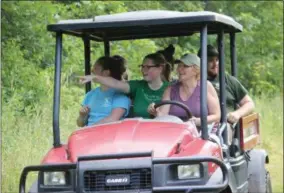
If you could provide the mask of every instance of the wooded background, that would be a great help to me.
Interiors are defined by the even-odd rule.
[[[186,11],[197,11],[206,9],[231,16],[243,26],[245,32],[237,34],[237,44],[238,73],[240,80],[251,93],[258,95],[264,93],[269,94],[280,93],[283,89],[283,7],[281,2],[216,2],[198,2],[176,1],[147,1],[143,2],[121,1],[99,1],[91,2],[87,1],[77,2],[68,1],[60,2],[27,2],[2,2],[2,31],[1,36],[3,100],[4,104],[11,101],[15,102],[15,111],[22,111],[29,106],[35,107],[39,103],[48,95],[52,93],[55,43],[54,33],[46,31],[46,26],[59,20],[67,19],[91,18],[97,15],[110,14],[136,10],[151,9]],[[130,69],[131,78],[141,77],[138,66],[146,54],[164,48],[172,42],[176,48],[175,57],[179,57],[182,53],[189,52],[196,53],[199,47],[199,39],[196,35],[192,37],[168,38],[161,39],[111,42],[111,54],[120,54],[127,59]],[[82,39],[68,36],[64,36],[63,51],[63,72],[62,80],[63,86],[73,87],[74,83],[69,79],[75,74],[83,74],[84,64]],[[103,47],[101,43],[92,43],[92,62],[103,54]],[[216,37],[209,37],[209,43],[216,45]],[[229,57],[227,53],[226,64],[229,69]],[[229,48],[227,35],[225,48]],[[70,88],[69,94],[78,91]]]
[[[272,114],[270,122],[278,125],[269,125],[268,128],[277,128],[277,137],[283,137],[283,53],[283,2],[277,1],[165,1],[84,1],[79,2],[69,1],[23,1],[17,2],[1,1],[1,62],[2,78],[2,120],[3,126],[2,135],[3,165],[2,172],[4,180],[2,186],[4,192],[16,192],[18,185],[19,174],[23,167],[32,163],[38,164],[41,158],[52,145],[52,107],[55,49],[55,39],[54,34],[46,30],[47,25],[65,19],[91,18],[98,15],[110,14],[138,10],[158,10],[195,11],[207,10],[225,14],[232,17],[243,26],[243,32],[237,34],[237,42],[238,76],[240,80],[249,91],[255,101],[260,100],[261,112],[267,113],[269,108]],[[76,127],[75,119],[85,92],[84,86],[79,85],[75,76],[84,74],[84,52],[82,39],[63,35],[63,63],[61,85],[61,134],[65,140]],[[142,78],[138,66],[142,61],[143,57],[148,54],[164,48],[173,43],[176,49],[175,55],[176,59],[186,52],[198,53],[199,45],[199,38],[197,34],[189,37],[150,39],[111,42],[111,55],[120,54],[128,60],[130,79]],[[103,44],[92,42],[91,47],[92,51],[91,58],[93,64],[96,59],[103,55]],[[230,72],[229,49],[229,38],[226,34],[226,69]],[[216,36],[209,37],[208,42],[216,46]],[[276,104],[272,107],[267,102],[273,102],[277,101],[281,104]],[[270,117],[270,114],[262,114],[262,117]],[[283,186],[280,180],[278,188]],[[278,180],[284,176],[282,172]],[[278,176],[275,172],[273,177]],[[12,160],[16,161],[11,165]]]

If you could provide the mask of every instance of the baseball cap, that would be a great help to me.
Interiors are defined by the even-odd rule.
[[[209,44],[208,46],[207,44],[207,56],[210,57],[215,56],[219,57],[219,53],[217,49],[213,46]],[[198,52],[198,56],[201,57],[201,47]]]
[[[200,58],[195,54],[184,54],[181,58],[175,61],[175,63],[181,62],[188,66],[190,66],[195,65],[200,66]]]

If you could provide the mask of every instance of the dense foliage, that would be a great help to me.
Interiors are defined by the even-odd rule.
[[[282,90],[283,72],[283,7],[281,2],[216,2],[156,1],[137,2],[125,1],[98,1],[90,2],[86,1],[78,2],[67,1],[61,2],[14,2],[2,2],[1,12],[2,16],[1,46],[3,71],[2,75],[3,99],[4,104],[13,102],[16,112],[21,112],[29,106],[33,107],[38,103],[44,102],[46,96],[52,94],[53,88],[54,47],[55,43],[54,34],[46,31],[46,25],[62,19],[81,18],[88,18],[98,15],[145,9],[162,9],[184,11],[189,11],[208,10],[230,15],[243,25],[245,31],[237,36],[238,70],[239,77],[246,87],[255,94],[268,93],[278,93]],[[199,40],[197,36],[191,37],[170,38],[160,39],[112,42],[111,47],[113,54],[121,54],[128,60],[131,78],[138,78],[140,74],[138,67],[144,55],[165,47],[170,43],[174,43],[176,50],[176,57],[187,51],[196,52],[199,46]],[[75,81],[74,75],[83,73],[83,44],[81,39],[68,36],[64,36],[63,64],[64,63],[62,79],[63,87],[66,87],[64,96],[82,94]],[[92,43],[92,61],[103,54],[103,46],[98,43]],[[210,43],[215,44],[216,36],[208,38]],[[227,65],[230,57],[226,57]],[[228,47],[228,40],[226,46]]]
[[[257,104],[257,109],[262,117],[262,124],[265,129],[263,144],[267,150],[275,151],[271,160],[275,165],[273,176],[276,182],[278,193],[282,188],[283,173],[278,172],[283,153],[276,142],[275,147],[270,144],[274,141],[280,141],[283,137],[282,123],[283,109],[277,108],[283,99],[283,82],[283,3],[274,1],[267,2],[263,1],[203,1],[77,1],[1,1],[1,26],[2,116],[3,128],[2,155],[3,192],[17,192],[19,174],[24,166],[39,163],[40,159],[52,145],[52,102],[53,92],[55,39],[53,33],[47,32],[46,26],[59,20],[67,19],[90,18],[97,15],[110,14],[138,10],[152,9],[186,11],[194,11],[207,10],[225,14],[231,16],[244,26],[244,32],[237,35],[238,76],[243,84],[249,89]],[[75,121],[84,92],[84,86],[79,85],[75,75],[83,74],[84,66],[83,40],[68,36],[63,36],[63,63],[61,84],[62,82],[60,121],[62,139],[65,141],[72,131],[76,128]],[[140,71],[138,67],[144,55],[154,52],[172,44],[176,47],[175,58],[186,52],[192,52],[196,53],[199,48],[199,38],[197,34],[191,37],[187,37],[111,42],[111,54],[120,54],[128,60],[130,79],[140,78]],[[92,43],[92,62],[103,54],[103,45],[98,43]],[[216,37],[209,37],[209,43],[216,45]],[[263,95],[268,96],[277,95],[270,100],[256,95]],[[230,72],[229,57],[226,57],[226,64]],[[225,47],[229,47],[227,36]],[[266,110],[269,105],[271,109]]]

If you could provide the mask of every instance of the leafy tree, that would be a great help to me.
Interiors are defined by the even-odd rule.
[[[24,145],[27,150],[31,150],[35,142],[29,142],[25,137],[31,135],[38,139],[34,131],[38,127],[42,127],[47,145],[52,141],[50,124],[52,117],[52,104],[54,75],[55,43],[54,33],[48,32],[46,28],[48,24],[55,23],[60,20],[70,19],[91,18],[100,15],[119,13],[128,11],[145,10],[199,11],[204,10],[213,11],[231,16],[237,21],[243,25],[244,29],[243,33],[237,34],[238,76],[243,84],[254,94],[271,93],[279,96],[279,91],[283,92],[283,2],[248,1],[244,2],[238,1],[203,1],[63,1],[1,1],[1,34],[2,94],[3,116],[8,124],[3,124],[3,148],[8,156],[18,156],[16,147]],[[69,120],[73,120],[84,95],[84,86],[79,85],[75,76],[84,73],[84,63],[83,42],[81,38],[63,35],[63,61],[61,83],[61,123],[63,135],[67,136],[75,127]],[[144,39],[131,41],[117,41],[111,42],[111,55],[119,54],[126,58],[128,63],[130,78],[135,79],[142,78],[138,66],[142,61],[143,57],[148,54],[164,48],[173,43],[176,48],[175,58],[186,52],[196,53],[199,48],[199,34],[188,37]],[[16,192],[18,175],[23,165],[29,162],[22,162],[11,166],[5,161],[2,170],[3,170],[3,192]],[[103,43],[91,42],[91,63],[104,54]],[[207,39],[210,44],[216,45],[216,36],[212,36]],[[226,63],[229,71],[229,53],[226,49]],[[20,130],[26,134],[18,143]],[[229,47],[228,35],[226,37],[225,48]],[[26,121],[30,120],[16,128],[12,127]],[[30,151],[29,155],[36,155]],[[36,143],[43,143],[41,140]],[[22,151],[21,147],[17,149]]]
[[[245,31],[237,36],[237,47],[239,70],[238,76],[247,88],[256,94],[278,92],[283,90],[282,82],[283,60],[283,8],[280,2],[247,2],[207,1],[200,2],[178,1],[75,1],[19,2],[12,2],[4,1],[1,8],[1,20],[2,26],[1,47],[3,70],[2,80],[3,84],[3,102],[8,103],[14,96],[21,105],[15,105],[15,109],[23,109],[27,106],[42,102],[47,94],[52,96],[53,84],[54,51],[55,43],[54,33],[47,32],[46,26],[59,20],[70,19],[91,18],[99,15],[119,13],[128,11],[156,9],[178,11],[198,11],[206,9],[231,16],[243,25]],[[196,53],[199,47],[199,34],[188,37],[147,39],[143,40],[111,42],[111,54],[120,54],[128,60],[130,78],[140,78],[140,71],[137,67],[146,54],[162,49],[172,43],[176,48],[175,58],[186,52]],[[75,83],[74,75],[83,74],[84,68],[83,41],[79,38],[63,35],[63,56],[62,85],[65,92],[61,94],[66,97],[70,94],[74,96],[74,92],[83,93],[83,89],[78,89],[79,85]],[[91,59],[93,64],[96,58],[103,55],[103,43],[92,42],[92,52]],[[209,43],[216,45],[216,36],[208,39]],[[229,64],[229,53],[226,49],[226,63]],[[226,35],[226,48],[230,47],[227,35]]]
[[[209,1],[207,6],[208,10],[219,12],[233,17],[237,21],[243,25],[243,33],[237,35],[237,50],[239,69],[239,77],[246,87],[256,94],[262,94],[263,92],[272,94],[276,92],[283,91],[283,32],[283,2],[268,2],[263,1],[257,2],[249,1],[245,3],[241,2],[231,2],[225,1],[215,2]],[[228,40],[226,46],[229,47]],[[229,63],[228,58],[227,56],[227,63]]]

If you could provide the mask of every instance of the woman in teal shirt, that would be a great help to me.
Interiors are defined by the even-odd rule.
[[[105,77],[97,75],[89,75],[80,77],[82,83],[86,83],[92,81],[94,81],[123,92],[130,95],[133,100],[133,112],[135,117],[151,118],[147,110],[149,104],[157,102],[161,100],[164,91],[169,84],[169,78],[171,69],[171,65],[168,63],[163,55],[159,53],[154,53],[148,55],[144,57],[142,66],[140,65],[142,76],[143,74],[143,80],[132,80],[127,82],[123,81],[120,81],[110,77]],[[170,53],[173,55],[173,52]]]
[[[106,123],[120,120],[121,118],[126,117],[129,111],[130,105],[130,99],[124,94],[114,89],[107,86],[108,85],[101,84],[101,86],[94,89],[87,93],[81,107],[77,121],[77,125],[81,127],[86,126],[84,125],[90,126],[90,125]],[[123,58],[113,57],[101,57],[96,61],[92,71],[93,74],[103,77],[109,77],[115,80],[120,81],[124,72],[126,71],[124,64]]]

